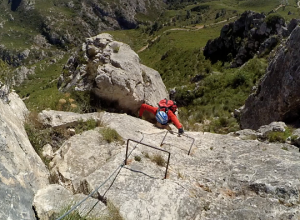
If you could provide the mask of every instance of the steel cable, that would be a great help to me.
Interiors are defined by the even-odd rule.
[[[114,174],[118,171],[118,172],[113,182],[114,182],[116,178],[120,172],[120,170],[124,167],[125,163],[125,161],[123,161],[123,163],[116,169],[114,171],[106,180],[102,183],[93,191],[85,198],[76,204],[67,212],[55,220],[60,220],[67,216],[69,214],[73,211],[84,202],[95,193],[106,183],[111,179]],[[128,155],[127,159],[136,148],[138,144],[142,143],[141,142],[144,138],[144,134],[141,132],[140,132],[143,136],[139,142],[135,146]],[[113,185],[111,184],[108,189]],[[105,193],[108,191],[107,189]]]

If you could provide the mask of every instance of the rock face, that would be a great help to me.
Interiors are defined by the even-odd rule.
[[[32,206],[34,194],[40,189],[46,186],[48,182],[49,173],[39,156],[37,155],[29,141],[24,128],[24,116],[27,112],[26,107],[19,97],[14,93],[10,93],[7,97],[10,102],[3,102],[0,98],[0,149],[1,153],[0,160],[0,195],[1,199],[0,206],[0,219],[10,219],[14,220],[21,219],[35,219],[35,215]]]
[[[300,105],[300,83],[299,68],[300,64],[299,57],[300,43],[299,45],[300,35],[300,28],[298,25],[291,34],[285,45],[280,48],[275,56],[268,66],[266,74],[259,85],[256,93],[250,95],[246,101],[244,107],[241,112],[240,119],[240,124],[242,129],[248,128],[251,129],[256,129],[263,125],[269,124],[274,121],[278,121],[291,122],[299,119]]]
[[[111,35],[107,34],[101,34],[94,37],[86,39],[86,41],[82,46],[81,58],[79,55],[70,58],[64,68],[63,73],[60,78],[58,83],[61,90],[66,91],[73,87],[77,90],[82,91],[91,91],[94,98],[92,104],[98,107],[104,106],[116,109],[120,112],[124,112],[136,115],[140,106],[144,102],[156,106],[160,99],[168,98],[167,91],[158,72],[141,64],[138,55],[126,44],[120,42],[114,41]]]
[[[79,202],[86,198],[86,195],[80,194],[72,195],[74,194],[62,186],[57,184],[51,184],[44,188],[39,191],[35,196],[34,200],[33,205],[36,209],[36,212],[40,214],[38,216],[40,220],[56,219],[57,214],[54,210],[63,210],[62,207],[67,208],[66,204],[70,205],[71,201],[75,203]],[[99,216],[105,212],[106,207],[103,203],[99,203],[97,199],[90,198],[86,200],[85,204],[79,207],[78,209],[82,216],[89,214],[89,216]],[[96,207],[89,213],[87,207],[91,207],[94,206]],[[42,206],[39,204],[46,204],[48,205]]]
[[[63,46],[70,43],[79,42],[83,37],[93,36],[104,30],[129,29],[136,28],[139,23],[137,14],[143,14],[145,18],[150,15],[157,14],[158,16],[165,7],[164,0],[138,0],[140,1],[132,0],[108,1],[107,0],[101,1],[94,0],[88,1],[78,1],[78,0],[66,2],[62,1],[58,1],[48,5],[48,13],[46,13],[40,8],[41,0],[16,0],[12,1],[11,8],[12,11],[18,10],[22,13],[27,13],[30,20],[32,16],[37,16],[36,20],[32,21],[41,20],[42,26],[42,33],[51,44]],[[65,13],[60,10],[58,12],[57,8],[62,8],[74,14],[76,18]],[[77,31],[73,27],[77,28],[84,32],[73,34]],[[63,22],[69,29],[62,28],[61,25]]]
[[[223,27],[220,34],[220,37],[213,40],[208,41],[204,49],[204,55],[213,62],[217,62],[219,60],[225,62],[232,62],[230,67],[236,67],[240,66],[250,59],[256,54],[262,55],[272,50],[276,45],[281,37],[287,37],[295,27],[299,21],[295,19],[291,21],[287,29],[284,19],[275,15],[266,16],[262,14],[250,11],[247,11],[242,14],[240,18],[234,22],[228,24]]]
[[[163,0],[120,0],[116,1],[106,0],[93,0],[83,1],[79,0],[67,1],[49,1],[46,8],[44,4],[44,0],[11,0],[0,2],[0,9],[1,13],[0,24],[0,38],[15,38],[14,47],[10,41],[1,41],[0,48],[0,57],[8,63],[16,67],[26,65],[31,66],[39,61],[44,60],[58,53],[62,53],[79,44],[86,38],[96,35],[106,30],[115,30],[136,28],[140,24],[152,24],[152,19],[160,15],[166,6]],[[11,22],[17,27],[21,29],[25,28],[26,31],[18,31],[18,33],[11,29],[7,22]],[[32,29],[36,31],[27,31]]]
[[[106,126],[116,130],[125,140],[131,139],[169,151],[171,155],[167,178],[163,180],[166,167],[157,165],[157,154],[166,162],[169,154],[129,141],[128,164],[123,166],[126,143],[106,143],[102,135],[98,132],[98,128],[72,137],[56,152],[52,164],[51,173],[57,175],[57,182],[65,187],[54,185],[38,191],[34,204],[38,216],[46,216],[50,213],[58,213],[61,208],[56,201],[68,204],[72,201],[79,201],[78,197],[83,198],[82,194],[88,194],[98,188],[100,202],[91,198],[78,207],[85,214],[90,211],[99,217],[95,212],[105,213],[108,209],[105,205],[105,201],[109,201],[119,210],[119,214],[126,220],[141,219],[150,219],[154,220],[163,219],[219,219],[221,215],[223,219],[290,219],[295,220],[300,217],[299,200],[300,175],[298,171],[300,167],[300,155],[296,147],[286,144],[263,143],[256,140],[243,140],[239,137],[207,133],[185,132],[188,136],[195,139],[190,155],[186,155],[193,140],[189,138],[168,134],[161,147],[162,141],[165,135],[165,130],[161,130],[146,121],[123,114],[105,113],[99,113],[99,117]],[[258,131],[245,131],[244,134],[260,133],[265,134],[270,131],[281,130],[285,127],[284,123],[280,122],[263,127]],[[56,118],[56,113],[52,110],[50,118]],[[70,191],[80,193],[72,196]],[[96,204],[97,208],[92,207]]]

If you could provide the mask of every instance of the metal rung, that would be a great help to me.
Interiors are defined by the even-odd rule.
[[[170,158],[171,153],[170,152],[163,149],[159,148],[143,143],[142,142],[130,139],[128,139],[127,142],[126,150],[125,165],[127,165],[128,150],[129,142],[131,141],[145,146],[158,150],[168,153],[168,159],[165,173],[165,177],[164,179],[168,178],[167,177],[167,173],[169,164]]]
[[[191,150],[195,140],[194,138],[190,137],[189,136],[184,134],[180,134],[176,132],[173,132],[172,130],[172,132],[168,130],[165,135],[160,145],[161,146],[162,146],[165,139],[168,133],[174,134],[173,133],[179,134],[177,135],[180,136],[184,136],[193,140],[192,141],[190,148],[188,152],[188,155],[190,155]]]

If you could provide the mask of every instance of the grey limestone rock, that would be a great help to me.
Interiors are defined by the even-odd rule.
[[[91,38],[88,38],[82,47],[83,53],[82,59],[85,60],[79,62],[77,57],[72,56],[65,66],[64,74],[60,76],[59,85],[61,90],[66,91],[72,87],[79,91],[91,91],[94,96],[93,105],[97,107],[105,106],[113,108],[118,112],[125,112],[133,115],[137,114],[141,104],[145,102],[151,105],[156,105],[162,98],[168,98],[168,94],[165,86],[158,72],[141,64],[139,57],[127,44],[113,40],[112,36],[104,33]]]
[[[33,203],[36,212],[40,220],[44,220],[53,219],[56,217],[61,217],[57,215],[65,210],[66,213],[73,205],[86,198],[86,195],[80,194],[72,195],[74,194],[60,185],[56,184],[51,184],[44,188],[39,191],[35,196]],[[98,202],[98,200],[92,198],[88,198],[85,204],[76,209],[84,217],[89,211],[88,207],[96,206],[88,215],[92,217],[95,216],[99,216],[105,212],[105,205]],[[46,204],[48,205],[42,206],[39,204]]]
[[[69,181],[59,183],[74,192],[86,195],[97,188],[100,195],[115,205],[123,218],[128,220],[139,219],[245,219],[290,219],[295,220],[300,217],[299,206],[299,199],[300,175],[298,171],[300,167],[300,154],[292,150],[291,144],[265,143],[249,139],[243,140],[239,137],[207,133],[189,132],[184,133],[195,140],[190,155],[187,155],[193,140],[187,137],[169,134],[165,137],[166,131],[155,127],[151,123],[125,114],[103,113],[101,117],[102,122],[119,133],[124,140],[135,140],[136,142],[128,141],[129,146],[127,164],[123,166],[127,143],[106,143],[97,129],[73,136],[56,153],[55,164],[52,169],[53,173],[60,171],[60,180],[64,179]],[[159,166],[153,158],[158,154],[166,162],[168,158],[168,154],[164,152],[159,152],[142,144],[154,146],[170,152],[171,154],[169,167],[166,180],[164,177],[167,166]],[[36,210],[46,210],[47,204],[54,204],[55,199],[48,195],[54,191],[40,191],[38,197],[49,198],[49,201],[36,203]],[[273,123],[273,128],[282,128],[283,124]],[[87,210],[93,210],[91,205],[86,205]],[[252,133],[245,130],[244,134]],[[71,195],[69,201],[73,200]],[[57,212],[58,206],[54,211]]]
[[[9,102],[4,102],[0,100],[0,168],[0,196],[1,200],[0,205],[0,219],[10,219],[14,220],[23,219],[35,219],[35,215],[32,207],[32,203],[34,195],[38,190],[46,186],[48,182],[49,173],[44,164],[33,148],[29,141],[24,128],[24,120],[28,110],[16,93],[9,93],[8,96]]]
[[[257,91],[249,96],[241,113],[240,118],[240,124],[242,129],[247,128],[257,130],[260,126],[269,124],[274,121],[281,121],[286,122],[297,121],[299,117],[300,95],[299,84],[300,86],[299,71],[299,50],[300,46],[299,42],[300,36],[300,27],[298,26],[293,31],[287,41],[277,52],[275,56],[271,61],[268,67],[265,75],[258,87]]]

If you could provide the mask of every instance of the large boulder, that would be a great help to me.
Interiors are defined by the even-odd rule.
[[[298,171],[300,167],[300,155],[297,148],[291,145],[275,143],[263,143],[256,140],[246,140],[228,135],[193,132],[185,132],[190,137],[168,134],[145,121],[125,114],[101,113],[101,120],[107,126],[116,130],[125,140],[131,139],[137,142],[128,142],[128,163],[124,166],[126,143],[106,143],[98,129],[74,136],[65,143],[56,153],[51,171],[57,176],[58,182],[70,191],[66,191],[57,185],[37,192],[35,207],[38,216],[47,216],[47,213],[57,213],[60,209],[56,201],[62,199],[66,205],[73,201],[78,201],[78,195],[89,194],[95,190],[99,193],[90,197],[99,198],[98,208],[94,208],[90,200],[79,204],[78,210],[86,209],[82,214],[99,210],[103,212],[110,208],[105,206],[108,201],[115,206],[121,216],[126,220],[141,219],[219,219],[221,215],[223,219],[290,219],[295,220],[300,217],[299,200],[300,175]],[[164,179],[166,168],[166,163],[157,163],[161,161],[167,161],[168,154],[142,144],[153,146],[171,153],[167,179]],[[284,123],[275,123],[264,129],[263,133],[270,129],[274,130],[281,129]],[[187,154],[193,141],[193,137],[195,141],[190,155]],[[72,196],[71,191],[79,193]],[[161,159],[157,160],[157,154]],[[62,194],[57,197],[52,196]]]
[[[48,182],[49,173],[44,164],[33,148],[27,137],[24,127],[24,117],[28,111],[25,105],[16,93],[12,93],[7,94],[8,102],[5,102],[0,99],[0,149],[1,153],[0,160],[0,195],[1,199],[0,206],[0,219],[10,219],[14,220],[21,219],[35,219],[35,214],[32,205],[34,194],[40,189],[46,186]]]
[[[82,91],[91,91],[93,96],[93,100],[92,104],[98,107],[105,106],[111,107],[119,112],[125,112],[131,114],[136,115],[141,104],[145,102],[151,105],[157,105],[160,99],[168,98],[168,94],[165,86],[158,72],[141,64],[139,57],[127,44],[113,40],[112,36],[108,34],[101,34],[94,37],[86,39],[86,43],[83,43],[81,53],[71,57],[65,66],[58,84],[61,90],[66,91],[73,88]]]
[[[245,107],[241,110],[240,119],[240,124],[242,129],[248,128],[257,130],[261,125],[266,125],[274,121],[292,122],[298,120],[300,116],[300,74],[299,76],[300,60],[299,54],[300,46],[300,28],[298,25],[291,34],[285,45],[279,49],[267,68],[267,72],[258,87],[257,91],[249,96],[245,103]]]

